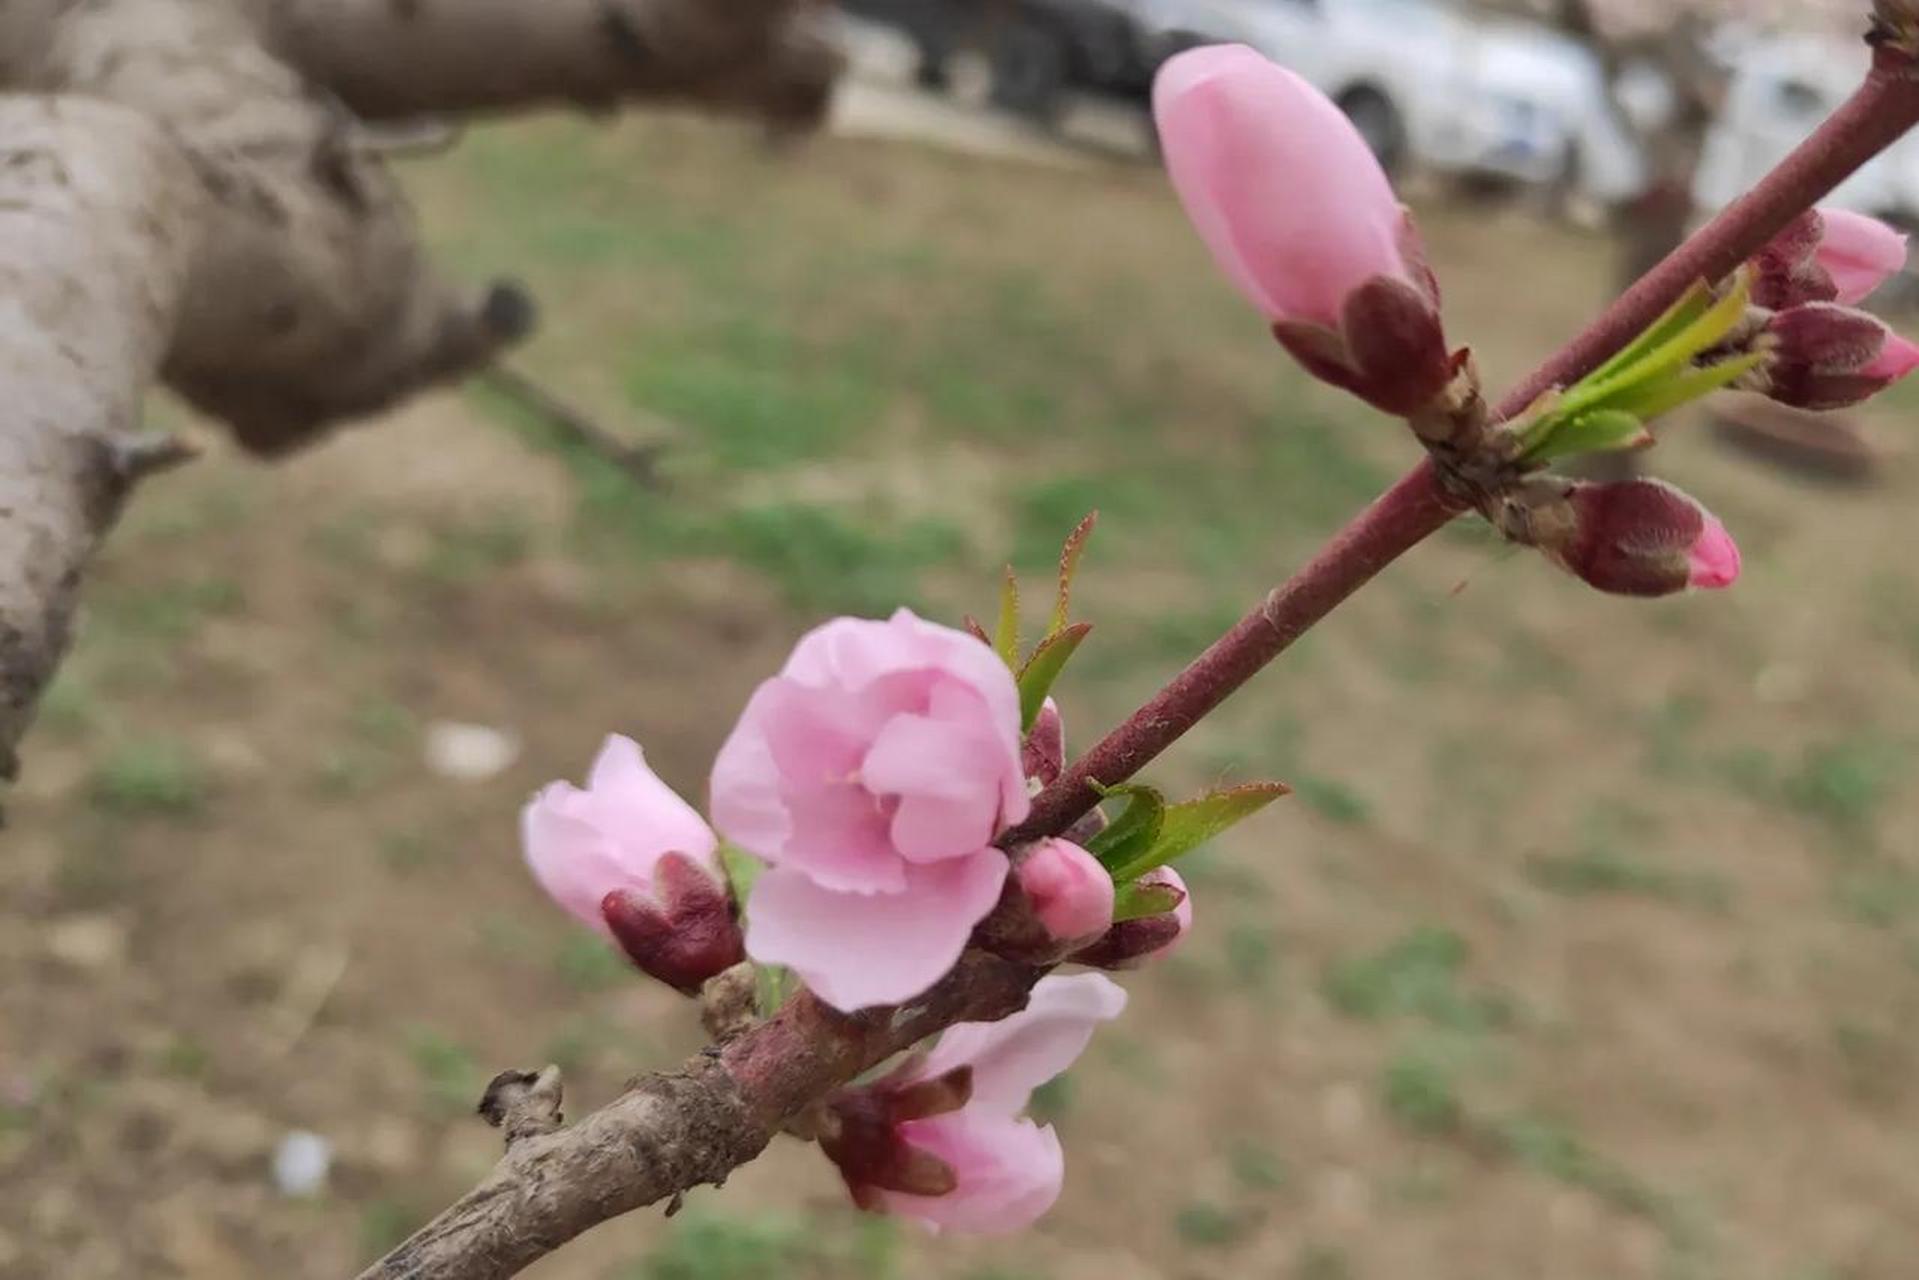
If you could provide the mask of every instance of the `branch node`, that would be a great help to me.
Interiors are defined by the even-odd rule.
[[[510,1149],[521,1140],[554,1132],[562,1126],[562,1083],[559,1067],[550,1064],[536,1073],[518,1070],[503,1071],[490,1080],[476,1110],[492,1126],[503,1130],[506,1147]]]

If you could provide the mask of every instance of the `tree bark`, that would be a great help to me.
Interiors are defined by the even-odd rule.
[[[82,568],[137,474],[176,452],[129,442],[144,391],[157,378],[227,427],[248,451],[277,456],[312,442],[340,421],[380,410],[422,388],[479,370],[531,328],[532,302],[512,284],[464,290],[439,277],[421,245],[411,212],[369,136],[364,119],[573,102],[609,107],[627,99],[691,103],[803,125],[819,117],[840,63],[821,37],[809,0],[9,0],[0,9],[0,159],[0,557],[0,772],[12,773],[15,749],[69,639]]]

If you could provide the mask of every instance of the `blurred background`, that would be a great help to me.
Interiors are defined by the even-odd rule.
[[[483,1174],[498,1147],[471,1107],[494,1070],[559,1061],[574,1115],[697,1046],[690,1013],[548,905],[520,866],[515,815],[534,786],[583,772],[606,731],[631,733],[689,796],[750,688],[824,614],[911,605],[943,621],[987,611],[1004,561],[1042,578],[1080,515],[1102,512],[1079,592],[1096,630],[1062,688],[1070,740],[1081,745],[1133,706],[1413,459],[1402,431],[1293,369],[1214,271],[1155,165],[1142,99],[1156,61],[1194,41],[1244,39],[1312,78],[1354,116],[1413,199],[1446,294],[1448,327],[1505,387],[1605,301],[1626,269],[1753,180],[1847,91],[1865,56],[1841,37],[1684,13],[1480,12],[1430,0],[1020,0],[989,12],[929,0],[856,0],[851,69],[826,136],[775,149],[751,129],[681,117],[535,118],[488,126],[405,171],[436,249],[475,276],[514,271],[545,301],[545,327],[515,367],[617,437],[657,446],[650,485],[554,423],[512,378],[439,394],[279,468],[215,455],[144,490],[102,557],[83,633],[29,743],[0,865],[0,1277],[343,1277]],[[932,1239],[850,1210],[825,1159],[790,1141],[670,1221],[648,1211],[609,1224],[528,1273],[544,1280],[1148,1280],[1155,1277],[1893,1280],[1918,1259],[1919,665],[1909,393],[1817,426],[1732,401],[1672,425],[1649,462],[1719,512],[1746,548],[1746,578],[1728,595],[1639,603],[1602,598],[1463,521],[1389,571],[1152,771],[1170,787],[1278,775],[1298,793],[1192,861],[1198,929],[1180,955],[1127,979],[1135,1006],[1041,1102],[1069,1153],[1065,1197],[1038,1231],[1009,1240]],[[1905,144],[1854,180],[1840,201],[1898,221],[1919,220],[1919,144]]]

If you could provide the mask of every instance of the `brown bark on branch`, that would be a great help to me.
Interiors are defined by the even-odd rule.
[[[841,57],[822,29],[823,10],[811,0],[440,0],[253,0],[280,54],[366,119],[510,109],[546,103],[605,109],[634,100],[701,104],[705,108],[735,109],[786,123],[809,124],[819,119]]]
[[[176,453],[128,444],[145,388],[158,377],[258,454],[281,454],[316,440],[331,426],[484,366],[531,327],[531,301],[509,284],[468,291],[443,281],[428,262],[408,207],[351,104],[372,116],[637,98],[697,102],[799,121],[816,117],[839,62],[812,34],[810,0],[95,0],[6,0],[0,7],[0,92],[0,203],[0,772],[11,773],[14,750],[67,643],[82,568],[136,475]]]
[[[1020,1009],[1040,971],[970,951],[952,973],[913,1004],[848,1016],[836,1013],[803,992],[773,1018],[688,1061],[677,1071],[636,1079],[620,1097],[567,1129],[509,1139],[507,1153],[484,1182],[363,1273],[358,1280],[495,1280],[512,1275],[587,1229],[622,1213],[682,1194],[700,1184],[721,1184],[732,1170],[756,1157],[782,1128],[817,1098],[956,1021],[998,1019]]]
[[[134,434],[144,389],[164,355],[194,250],[202,197],[165,134],[130,111],[101,102],[19,97],[0,100],[0,390],[0,768],[12,772],[11,748],[31,718],[33,703],[66,648],[82,567],[140,470],[144,441]]]

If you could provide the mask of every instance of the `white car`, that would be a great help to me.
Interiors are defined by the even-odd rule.
[[[1609,108],[1601,67],[1588,49],[1543,27],[1470,15],[1440,0],[1132,0],[1143,26],[1169,43],[1244,42],[1306,78],[1344,108],[1388,167],[1410,162],[1444,173],[1486,175],[1533,183],[1570,182],[1580,194],[1609,204],[1638,192],[1643,180],[1639,153]]]
[[[1861,81],[1869,55],[1860,43],[1801,35],[1752,36],[1727,43],[1721,50],[1732,71],[1725,103],[1708,138],[1693,190],[1695,202],[1702,210],[1718,209],[1749,189],[1836,108]],[[1828,198],[1828,203],[1912,225],[1919,224],[1919,142],[1910,135],[1860,169]]]

